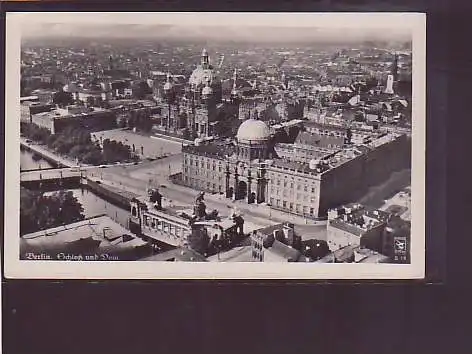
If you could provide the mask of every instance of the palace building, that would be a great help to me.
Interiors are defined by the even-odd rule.
[[[408,168],[410,161],[410,144],[406,135],[383,132],[371,132],[368,138],[353,144],[350,137],[341,129],[337,132],[321,129],[317,132],[301,131],[293,145],[274,143],[274,133],[265,122],[251,118],[241,123],[234,142],[206,142],[198,139],[195,144],[183,146],[183,169],[181,183],[198,190],[222,194],[234,200],[245,200],[249,203],[266,203],[272,208],[311,218],[326,217],[328,210],[339,205],[354,201],[364,195],[370,187],[378,185],[387,180],[393,172]]]

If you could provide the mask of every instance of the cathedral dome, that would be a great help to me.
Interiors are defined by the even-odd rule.
[[[238,142],[245,141],[260,142],[268,140],[270,137],[270,131],[268,126],[263,121],[254,119],[248,119],[241,124],[238,130],[236,137]]]
[[[193,86],[200,86],[205,85],[207,81],[209,81],[211,85],[216,77],[211,69],[205,69],[201,66],[199,65],[192,73],[189,80],[189,84]]]

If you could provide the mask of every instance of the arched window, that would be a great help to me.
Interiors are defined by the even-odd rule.
[[[132,208],[132,216],[137,216],[137,209],[134,205]]]

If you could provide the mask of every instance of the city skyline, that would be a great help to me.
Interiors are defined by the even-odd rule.
[[[359,14],[353,19],[352,15],[342,14],[283,14],[271,14],[271,18],[264,14],[243,13],[198,14],[199,21],[195,21],[196,13],[168,14],[160,14],[153,17],[148,14],[131,14],[126,17],[115,14],[106,16],[99,13],[93,15],[98,16],[97,20],[91,21],[79,13],[72,15],[65,16],[39,14],[26,14],[28,21],[24,21],[22,25],[22,38],[79,36],[86,38],[101,38],[105,37],[116,38],[147,38],[231,40],[254,42],[312,41],[327,42],[332,41],[337,42],[375,40],[389,40],[410,41],[412,34],[412,27],[408,25],[410,17],[401,18],[397,16],[390,17],[378,16],[371,17],[377,21],[363,21],[364,14]]]

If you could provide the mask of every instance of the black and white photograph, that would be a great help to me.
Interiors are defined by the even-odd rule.
[[[35,278],[194,278],[407,279],[424,277],[425,243],[424,191],[425,175],[425,115],[426,16],[419,13],[49,13],[7,13],[5,157],[5,276]]]

